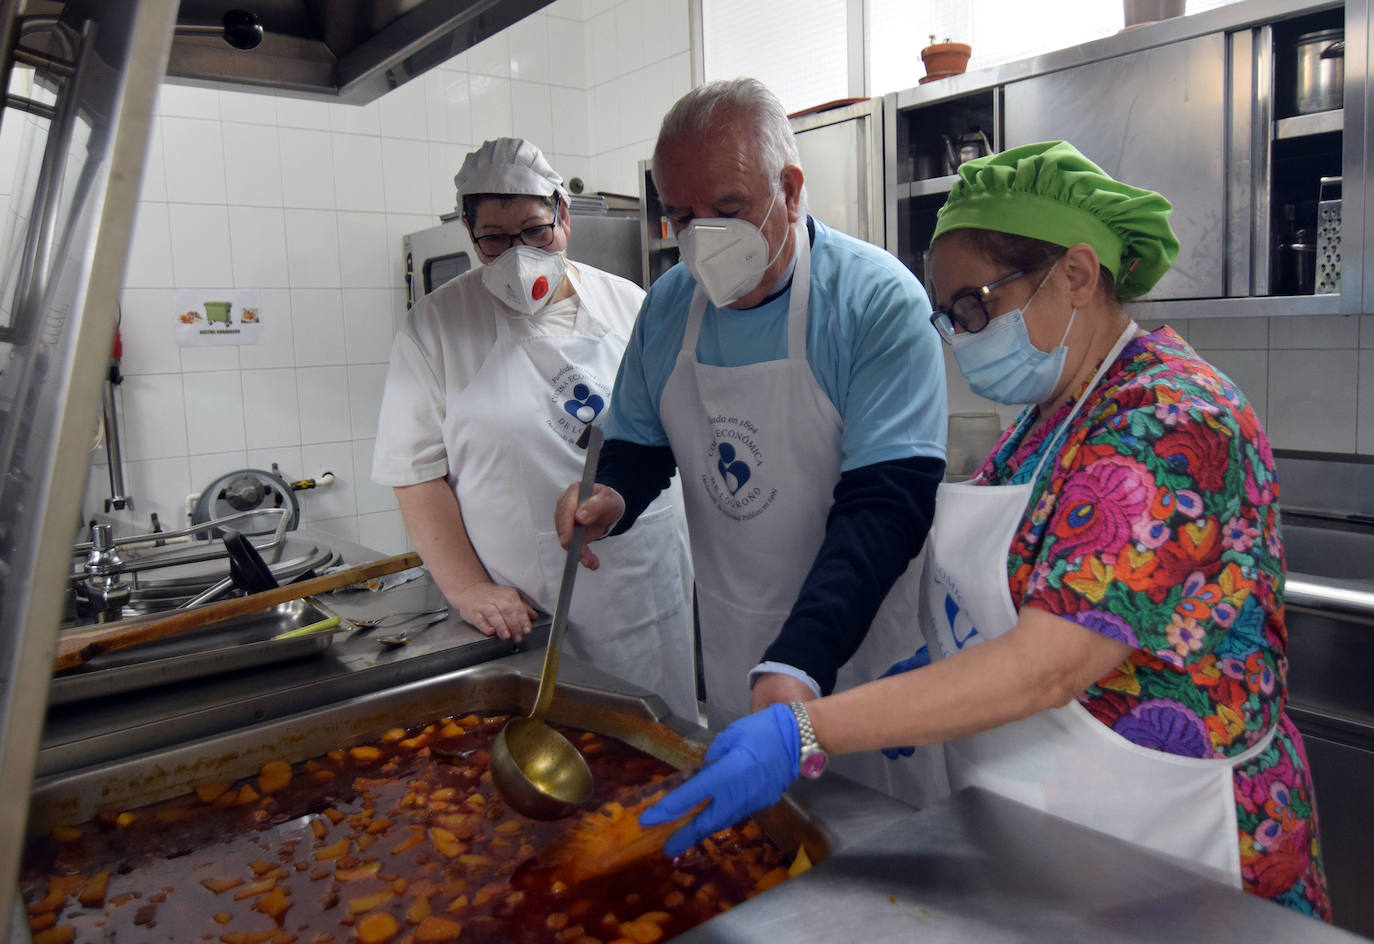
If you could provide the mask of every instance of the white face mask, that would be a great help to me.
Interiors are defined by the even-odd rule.
[[[519,317],[534,317],[554,298],[567,270],[566,261],[562,253],[553,253],[523,245],[515,245],[483,267],[482,279],[484,286]]]
[[[757,227],[745,220],[734,218],[709,218],[692,220],[677,236],[682,259],[697,284],[701,286],[715,307],[726,307],[757,288],[769,266],[776,260],[786,242],[784,238],[777,251],[769,256],[767,241],[761,230],[777,202],[773,199],[762,223]]]

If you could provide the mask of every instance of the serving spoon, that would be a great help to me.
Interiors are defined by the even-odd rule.
[[[561,641],[566,628],[571,595],[585,536],[583,526],[575,524],[567,553],[535,702],[529,716],[510,720],[500,732],[492,747],[490,767],[494,784],[511,807],[532,819],[558,819],[589,800],[594,785],[589,765],[574,745],[542,720],[553,698]],[[579,506],[592,495],[603,434],[599,427],[587,426],[583,434],[587,451],[578,497]]]

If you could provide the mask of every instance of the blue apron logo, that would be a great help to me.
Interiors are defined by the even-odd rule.
[[[566,412],[581,422],[589,423],[596,419],[604,407],[605,401],[601,396],[591,392],[590,388],[585,383],[577,383],[572,390],[572,398],[565,401],[563,407]]]
[[[595,421],[605,409],[612,391],[590,370],[579,365],[565,363],[550,380],[551,388],[547,394],[548,413],[544,422],[552,432],[570,445],[575,444],[586,425]]]
[[[970,619],[950,594],[946,593],[944,604],[945,615],[947,624],[950,628],[951,636],[957,649],[962,649],[972,637],[978,636],[978,631]],[[966,630],[961,637],[960,633],[961,627]]]
[[[700,484],[705,494],[726,517],[737,522],[750,521],[769,509],[778,497],[778,489],[771,484],[759,429],[748,417],[721,414],[709,416],[710,442],[699,475]]]
[[[737,459],[734,447],[727,443],[721,443],[718,452],[717,469],[726,486],[732,495],[737,494],[751,476],[751,469],[745,461]]]

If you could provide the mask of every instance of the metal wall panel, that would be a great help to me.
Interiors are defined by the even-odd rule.
[[[1219,33],[1009,83],[1005,86],[1004,147],[1009,148],[1033,142],[1058,139],[1069,140],[1105,170],[1123,181],[1162,192],[1174,203],[1173,225],[1183,246],[1178,260],[1150,295],[1151,299],[1220,297],[1225,295],[1226,163],[1225,36]]]

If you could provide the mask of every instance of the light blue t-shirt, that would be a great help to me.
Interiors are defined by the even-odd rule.
[[[887,251],[814,222],[806,357],[823,392],[833,403],[843,422],[841,471],[914,456],[946,458],[947,403],[944,364],[938,333],[928,320],[932,310],[924,289],[908,269]],[[681,346],[695,284],[685,266],[678,263],[654,283],[642,307],[619,370],[605,430],[607,436],[654,447],[670,444],[661,422],[660,401]],[[734,367],[786,358],[789,289],[778,298],[751,310],[719,309],[707,303],[696,357],[706,365]]]

